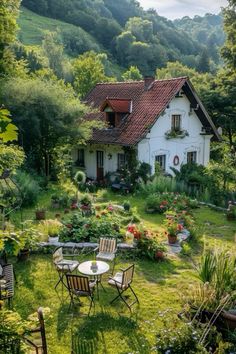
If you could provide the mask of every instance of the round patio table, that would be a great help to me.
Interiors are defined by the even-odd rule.
[[[100,283],[103,289],[104,290],[105,290],[101,282],[101,275],[109,271],[110,267],[109,264],[103,261],[96,261],[96,265],[95,266],[95,261],[87,261],[80,264],[79,264],[78,268],[79,272],[83,274],[88,276],[92,276],[96,279],[97,285],[97,291],[98,297],[99,299],[99,295],[98,284]]]

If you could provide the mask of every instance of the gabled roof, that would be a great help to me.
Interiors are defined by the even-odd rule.
[[[195,111],[204,126],[212,130],[216,137],[220,138],[215,127],[195,92],[187,77],[176,78],[163,80],[155,80],[149,90],[145,89],[144,81],[105,83],[97,84],[89,93],[86,98],[86,103],[90,105],[93,109],[99,109],[106,101],[109,96],[109,103],[112,99],[113,108],[116,100],[120,105],[122,100],[132,101],[132,112],[124,119],[123,119],[118,127],[111,129],[94,129],[93,135],[90,141],[96,143],[117,144],[127,146],[136,144],[145,137],[158,118],[178,92],[182,89],[189,99],[194,108],[198,102],[198,110]],[[89,113],[85,118],[89,120],[105,120],[105,112]]]
[[[103,112],[106,107],[109,106],[114,112],[121,113],[131,113],[132,109],[132,101],[131,99],[121,98],[111,98],[107,97],[105,101],[103,103],[100,108],[101,112]]]

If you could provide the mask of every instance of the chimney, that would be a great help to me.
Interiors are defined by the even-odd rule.
[[[155,77],[151,76],[148,76],[144,77],[144,89],[145,91],[149,91],[152,87],[154,83],[155,79]]]

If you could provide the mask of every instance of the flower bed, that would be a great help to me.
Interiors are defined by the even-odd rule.
[[[173,193],[166,192],[166,193],[157,194],[151,195],[147,198],[146,205],[146,211],[148,212],[159,213],[161,214],[165,212],[170,209],[179,212],[183,210],[187,210],[195,208],[198,206],[198,202],[195,200],[190,199],[190,198],[183,194]]]
[[[65,220],[64,220],[62,229],[60,230],[59,237],[59,242],[82,242],[97,241],[100,237],[104,236],[115,237],[122,239],[125,233],[125,229],[123,229],[130,221],[135,220],[139,220],[136,214],[131,211],[125,211],[122,207],[109,204],[105,204],[103,205],[99,205],[95,207],[95,213],[90,215],[86,215],[79,211],[71,217]]]

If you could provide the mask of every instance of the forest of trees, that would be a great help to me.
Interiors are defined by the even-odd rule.
[[[72,30],[62,30],[61,37],[66,51],[69,55],[76,56],[86,50],[105,51],[111,60],[121,66],[127,68],[132,65],[137,66],[143,75],[149,75],[155,72],[156,67],[161,67],[169,61],[179,61],[186,65],[202,71],[215,71],[220,60],[219,49],[224,40],[222,17],[218,15],[207,15],[203,17],[195,16],[193,20],[187,17],[177,21],[172,22],[158,15],[154,9],[144,11],[136,0],[124,0],[120,1],[112,0],[95,1],[91,0],[82,1],[74,0],[69,1],[61,0],[40,0],[36,2],[31,0],[23,0],[22,5],[38,14],[60,20],[78,26]],[[97,47],[91,41],[88,35],[92,36],[95,40]]]

